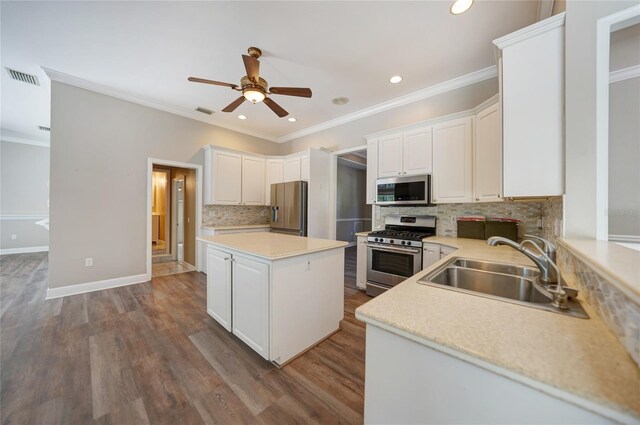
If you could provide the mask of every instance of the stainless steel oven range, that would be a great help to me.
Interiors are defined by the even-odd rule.
[[[373,231],[368,234],[367,245],[367,275],[366,294],[372,296],[376,296],[380,294],[422,270],[422,241],[424,237],[435,235],[436,225],[436,217],[425,215],[404,215],[396,214],[386,216],[385,223],[385,230]]]

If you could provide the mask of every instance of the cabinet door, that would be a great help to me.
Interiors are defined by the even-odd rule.
[[[366,276],[367,266],[367,237],[359,236],[357,238],[357,252],[356,275],[356,286],[361,289],[365,289],[367,280]]]
[[[434,203],[460,203],[472,201],[472,133],[473,117],[467,117],[437,124],[433,126],[433,185],[432,190]]]
[[[310,176],[310,160],[308,155],[306,155],[301,157],[301,180],[307,181],[308,183]]]
[[[404,133],[403,138],[403,174],[412,175],[418,175],[432,173],[432,128],[428,128],[420,129]]]
[[[369,204],[375,204],[377,196],[377,187],[376,183],[378,176],[378,140],[372,140],[367,142],[367,168],[366,172],[367,176],[366,203]]]
[[[434,244],[423,243],[423,247],[422,268],[423,270],[429,267],[439,261],[441,253],[440,249],[440,245]]]
[[[248,156],[242,156],[242,205],[264,205],[265,201],[264,197],[265,191],[265,159]]]
[[[385,177],[398,176],[403,174],[403,151],[402,134],[396,134],[379,139],[378,146],[378,177]]]
[[[269,360],[269,268],[267,264],[246,258],[234,256],[233,267],[233,302],[232,313],[233,333],[265,359]]]
[[[237,205],[241,203],[242,156],[238,154],[226,152],[214,152],[213,165],[214,171],[213,176],[213,203],[218,204]]]
[[[301,180],[301,157],[294,157],[292,158],[286,158],[284,164],[284,182],[297,181]]]
[[[207,312],[228,331],[231,331],[231,321],[232,317],[231,312],[231,255],[225,252],[209,247],[207,249]]]
[[[501,200],[502,186],[502,145],[500,111],[500,106],[497,102],[477,114],[475,122],[474,155],[474,201],[479,202],[493,202]]]
[[[270,200],[271,184],[280,183],[284,181],[284,159],[268,159],[266,163],[266,184],[265,193],[266,205],[270,205]]]

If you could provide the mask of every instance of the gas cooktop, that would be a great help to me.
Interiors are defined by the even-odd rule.
[[[407,240],[414,241],[420,241],[425,237],[434,235],[436,231],[429,231],[421,232],[398,230],[380,230],[378,231],[373,231],[368,234],[369,237],[387,238],[391,238]]]

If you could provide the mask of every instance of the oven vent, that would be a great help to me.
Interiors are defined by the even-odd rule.
[[[44,126],[38,126],[39,129],[43,131],[49,132],[51,131],[50,127]]]
[[[199,107],[195,109],[197,111],[208,115],[212,115],[213,113],[213,111],[203,107]]]
[[[31,74],[27,74],[10,68],[5,68],[9,74],[12,79],[33,85],[40,86],[39,80],[38,80],[37,76]]]

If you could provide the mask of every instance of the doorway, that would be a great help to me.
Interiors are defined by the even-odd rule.
[[[148,274],[150,278],[192,271],[196,270],[198,257],[197,253],[198,245],[196,239],[200,232],[201,212],[201,200],[198,188],[201,187],[201,166],[191,164],[149,159],[148,208]]]

